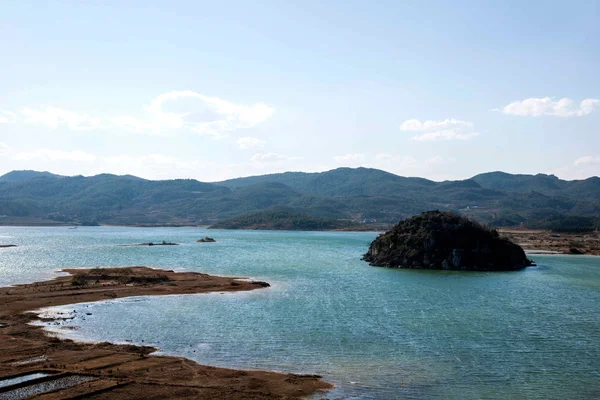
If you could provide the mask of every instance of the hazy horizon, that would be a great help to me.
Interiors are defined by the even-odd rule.
[[[161,2],[38,2],[25,0],[3,4],[0,41],[6,61],[0,67],[0,171],[42,170],[64,175],[129,174],[148,179],[191,178],[206,182],[289,171],[318,172],[344,167],[372,167],[403,176],[422,177],[436,181],[465,179],[488,170],[524,174],[551,173],[562,179],[581,179],[600,175],[600,24],[600,3],[594,1],[556,2],[477,2],[444,0],[414,4],[309,1],[293,4],[270,1],[214,3],[185,1]]]

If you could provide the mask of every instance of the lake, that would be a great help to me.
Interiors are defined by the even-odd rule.
[[[337,387],[322,397],[352,399],[600,399],[600,258],[587,256],[532,255],[538,266],[515,272],[489,273],[383,269],[371,266],[359,259],[377,233],[353,232],[296,232],[207,230],[198,228],[55,227],[51,228],[0,227],[0,244],[18,244],[16,248],[0,249],[0,286],[51,278],[59,268],[140,265],[259,279],[273,284],[271,288],[241,293],[132,298],[60,307],[61,312],[77,310],[75,319],[61,323],[61,334],[75,339],[134,343],[157,346],[163,354],[184,356],[206,365],[320,374]],[[181,246],[123,247],[117,245],[166,240]],[[206,235],[216,238],[217,243],[195,243]]]

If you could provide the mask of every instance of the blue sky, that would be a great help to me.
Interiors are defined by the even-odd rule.
[[[407,176],[420,176],[437,180],[466,178],[481,172],[500,170],[515,173],[553,173],[562,178],[577,179],[600,174],[600,1],[377,1],[311,1],[293,2],[271,1],[35,1],[3,1],[0,6],[0,174],[15,169],[34,169],[66,174],[128,173],[152,179],[191,178],[207,181],[284,171],[321,171],[343,166],[368,166]]]

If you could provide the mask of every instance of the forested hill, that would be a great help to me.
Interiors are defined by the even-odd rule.
[[[296,230],[311,231],[334,230],[356,230],[360,229],[362,225],[339,219],[334,219],[314,217],[310,216],[286,207],[277,207],[268,210],[253,212],[234,217],[217,223],[211,226],[211,228],[218,229],[282,230]]]
[[[216,184],[234,189],[267,182],[275,182],[280,183],[300,192],[331,196],[357,196],[361,195],[374,196],[396,196],[405,191],[410,190],[423,191],[435,186],[436,182],[421,178],[409,178],[396,175],[381,170],[366,168],[340,168],[320,173],[290,172],[234,179],[215,183]]]
[[[340,168],[322,173],[291,172],[243,178],[214,183],[205,183],[188,179],[153,181],[131,176],[120,176],[105,174],[89,177],[77,176],[69,177],[34,171],[14,171],[0,177],[0,224],[18,223],[22,221],[53,221],[88,224],[160,225],[184,225],[207,224],[252,212],[284,206],[311,217],[373,223],[395,223],[404,218],[432,209],[457,211],[496,226],[513,225],[524,222],[557,220],[565,216],[596,217],[600,214],[600,179],[596,177],[577,181],[565,181],[551,175],[514,175],[498,172],[481,174],[467,180],[436,182],[425,179],[401,177],[381,170],[362,168]]]

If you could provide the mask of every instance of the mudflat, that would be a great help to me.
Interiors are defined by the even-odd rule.
[[[573,254],[600,255],[600,232],[584,233],[558,233],[542,230],[516,229],[499,229],[500,235],[509,239],[515,243],[519,244],[525,251],[547,251],[562,254]]]
[[[157,349],[151,347],[105,343],[81,343],[49,336],[43,328],[29,323],[41,319],[33,310],[46,307],[134,296],[244,291],[267,287],[268,283],[189,272],[177,272],[140,267],[123,268],[69,269],[62,270],[70,274],[47,281],[10,287],[0,288],[0,383],[7,378],[27,375],[33,373],[46,373],[45,377],[0,388],[0,397],[10,395],[37,382],[65,381],[72,377],[77,384],[63,385],[39,394],[35,398],[52,399],[82,398],[99,399],[296,399],[333,387],[315,375],[286,374],[268,371],[247,371],[203,366],[185,358],[149,355]]]

